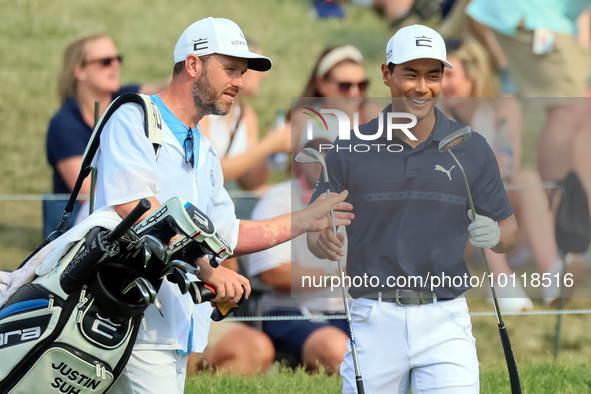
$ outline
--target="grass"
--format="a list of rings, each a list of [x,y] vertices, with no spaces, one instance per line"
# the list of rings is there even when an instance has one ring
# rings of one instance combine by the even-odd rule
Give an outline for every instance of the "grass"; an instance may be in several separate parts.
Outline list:
[[[169,76],[173,66],[172,51],[179,36],[190,23],[207,16],[227,17],[238,23],[246,34],[259,41],[264,53],[273,59],[274,66],[262,83],[260,96],[252,103],[259,117],[262,132],[271,125],[277,109],[291,106],[291,98],[300,94],[316,57],[326,45],[355,44],[366,58],[366,73],[372,82],[368,94],[375,97],[388,96],[388,90],[382,85],[380,70],[386,43],[390,36],[383,21],[363,7],[347,6],[348,19],[315,21],[308,17],[309,0],[205,0],[195,1],[183,0],[128,2],[109,0],[0,0],[0,102],[0,194],[40,194],[51,189],[51,173],[45,157],[45,136],[49,120],[58,107],[56,82],[66,44],[80,36],[97,32],[111,36],[126,59],[122,72],[122,82],[158,82]],[[589,356],[591,352],[591,339],[588,334],[591,318],[587,315],[564,316],[560,364],[552,364],[551,352],[555,317],[545,316],[507,317],[506,322],[527,392],[578,393],[589,392]],[[188,381],[189,392],[282,392],[339,392],[339,377],[310,376],[301,371],[289,372],[275,370],[265,378],[226,377],[206,375]],[[0,201],[0,268],[15,268],[41,241],[41,203],[37,201]],[[473,324],[482,370],[482,392],[506,392],[504,361],[494,317],[474,317]],[[535,144],[544,116],[538,112],[524,113],[524,167],[535,168]],[[492,310],[492,306],[482,299],[470,299],[471,310]],[[572,300],[568,308],[590,308],[588,300]]]
[[[328,376],[321,374],[310,375],[301,369],[294,371],[279,367],[277,363],[272,370],[264,377],[255,377],[233,376],[203,372],[193,377],[187,379],[185,391],[187,394],[200,393],[239,393],[243,394],[282,393],[288,394],[303,393],[307,394],[314,393],[340,393],[342,389],[342,379],[338,376]],[[587,393],[591,391],[591,376],[588,372],[591,364],[587,363],[574,365],[559,363],[529,364],[521,364],[519,371],[523,394],[576,394]],[[481,394],[511,394],[506,364],[497,364],[481,370],[480,378]]]

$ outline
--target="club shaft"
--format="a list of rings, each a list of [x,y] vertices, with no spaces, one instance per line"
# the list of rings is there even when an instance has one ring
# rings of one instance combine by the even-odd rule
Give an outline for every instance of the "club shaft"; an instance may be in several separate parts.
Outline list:
[[[499,331],[509,374],[512,394],[522,394],[520,381],[513,351],[506,327],[503,321],[493,283],[491,280],[490,271],[484,248],[480,248],[483,257],[484,265],[493,299],[493,303],[497,317]],[[464,169],[451,150],[447,150],[462,173],[469,203],[474,218],[476,217],[476,213],[468,182]]]
[[[490,271],[487,259],[484,248],[480,248],[484,263],[484,267],[486,272],[487,278],[492,295],[494,308],[496,313],[498,325],[504,324],[498,303],[496,293],[493,282],[491,279]],[[457,159],[451,150],[447,150],[452,157],[462,174],[467,194],[469,205],[475,218],[476,213],[473,201],[470,190],[469,184],[464,170],[462,166]]]
[[[344,271],[341,260],[338,260],[339,275],[342,283],[341,289],[344,302],[346,318],[349,326],[350,336],[350,342],[357,388],[358,394],[364,394],[364,389],[359,364],[353,327],[352,322],[348,297],[344,281]],[[333,208],[330,209],[333,231],[334,235],[337,236],[337,231],[335,221]],[[330,189],[326,181],[326,188],[328,197],[331,197]]]

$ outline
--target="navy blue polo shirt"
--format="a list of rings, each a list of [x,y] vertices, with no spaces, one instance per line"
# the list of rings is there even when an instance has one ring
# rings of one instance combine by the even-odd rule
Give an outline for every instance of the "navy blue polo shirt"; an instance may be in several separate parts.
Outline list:
[[[326,157],[327,169],[329,174],[331,191],[349,190],[347,201],[353,205],[354,220],[346,228],[348,240],[347,273],[351,278],[367,276],[366,282],[360,286],[353,284],[349,291],[354,298],[370,293],[395,289],[430,290],[434,274],[445,283],[433,289],[439,297],[456,297],[470,288],[469,273],[462,256],[469,236],[468,202],[462,174],[449,153],[439,153],[439,141],[462,126],[446,118],[436,107],[436,122],[431,136],[414,149],[394,135],[391,141],[386,140],[386,125],[381,139],[373,141],[360,140],[352,131],[350,141],[336,139]],[[453,151],[466,172],[477,213],[501,221],[511,216],[513,211],[508,201],[493,151],[482,136],[474,132],[470,139],[455,147]],[[383,145],[379,151],[374,147],[367,152],[354,152],[354,145],[400,144],[404,149],[392,147],[390,153]],[[372,135],[378,130],[378,118],[358,127],[361,134]],[[319,182],[311,200],[325,192],[324,182]],[[445,276],[462,278],[462,284],[456,279],[455,285],[446,280]],[[380,279],[378,286],[368,283],[372,275]],[[384,122],[391,107],[384,109]],[[367,150],[364,146],[357,150]]]
[[[74,97],[69,97],[56,113],[50,121],[47,137],[47,158],[49,163],[53,169],[53,193],[62,193],[66,194],[71,192],[57,170],[57,163],[61,160],[75,156],[81,156],[85,153],[86,146],[92,134],[93,129],[84,122],[78,103]],[[117,92],[112,95],[113,100],[123,94],[129,92],[138,93],[140,85],[128,85],[123,87]]]

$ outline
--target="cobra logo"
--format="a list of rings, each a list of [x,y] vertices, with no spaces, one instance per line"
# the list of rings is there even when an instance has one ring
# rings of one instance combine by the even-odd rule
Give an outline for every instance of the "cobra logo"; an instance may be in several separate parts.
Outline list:
[[[20,330],[15,330],[4,333],[0,333],[0,347],[10,344],[15,344],[15,342],[23,342],[29,340],[33,340],[39,338],[41,335],[41,329],[40,325],[35,327],[27,328]]]

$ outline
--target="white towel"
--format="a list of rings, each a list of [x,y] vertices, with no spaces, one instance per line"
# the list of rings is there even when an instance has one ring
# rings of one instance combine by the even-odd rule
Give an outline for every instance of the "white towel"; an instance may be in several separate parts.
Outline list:
[[[62,257],[69,251],[72,246],[85,236],[93,227],[100,226],[110,230],[116,227],[122,219],[114,210],[102,207],[79,224],[75,226],[60,237],[47,245],[36,254],[21,268],[12,272],[0,272],[0,307],[21,287],[35,278],[35,275],[41,276],[45,275],[55,268]]]

